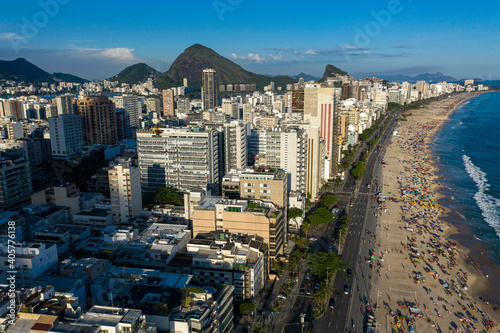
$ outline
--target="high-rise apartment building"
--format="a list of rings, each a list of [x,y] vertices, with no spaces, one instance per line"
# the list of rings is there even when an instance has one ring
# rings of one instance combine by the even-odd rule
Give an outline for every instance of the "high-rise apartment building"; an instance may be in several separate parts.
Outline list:
[[[146,101],[146,108],[147,112],[159,112],[161,111],[160,100],[159,98],[148,98]]]
[[[48,118],[49,122],[50,141],[51,145],[52,157],[57,160],[68,160],[77,158],[81,154],[83,146],[82,117],[75,114],[61,114],[60,116]]]
[[[221,143],[218,131],[206,131],[202,128],[165,128],[152,131],[137,131],[137,145],[142,188],[144,193],[153,193],[157,188],[170,187],[186,192],[193,187],[205,188],[215,194],[219,193],[221,170],[219,151]]]
[[[169,117],[167,116],[173,117],[174,115],[174,94],[173,89],[166,89],[162,91],[163,99],[163,113],[164,117]]]
[[[320,129],[320,136],[325,140],[326,150],[327,166],[328,168],[326,178],[336,178],[340,153],[339,138],[341,135],[341,129],[339,120],[341,95],[342,89],[331,86],[325,86],[318,84],[306,84],[304,91],[304,121],[309,122],[312,127],[316,127]]]
[[[232,169],[242,169],[246,167],[248,160],[247,137],[247,126],[244,122],[238,121],[233,121],[230,123],[224,124],[223,132],[224,140],[224,174],[228,173]]]
[[[217,82],[216,71],[213,69],[204,69],[202,75],[202,104],[203,110],[208,111],[206,110],[212,109],[216,107],[218,103],[217,88],[218,87]]]
[[[105,144],[115,144],[117,140],[117,131],[116,112],[114,103],[108,98],[104,96],[97,97],[84,97],[80,100],[77,103],[78,114],[82,117],[82,125],[84,145],[92,145],[100,143]]]
[[[3,161],[0,161],[0,208],[7,210],[13,210],[18,208],[24,204],[29,203],[32,189],[31,173],[30,170],[29,162],[16,163],[11,160],[7,160]]]
[[[111,203],[111,210],[114,223],[126,222],[133,217],[142,215],[142,199],[141,188],[140,171],[139,167],[123,163],[125,164],[120,164],[108,170],[109,183]]]
[[[75,114],[74,102],[73,102],[75,98],[75,95],[71,94],[63,94],[65,95],[57,96],[56,99],[57,115],[68,114]]]
[[[130,95],[121,95],[117,96],[114,96],[113,99],[116,108],[121,108],[125,110],[129,115],[129,121],[131,127],[140,128],[140,122],[139,117],[142,113],[142,104],[136,96]]]
[[[116,109],[117,132],[117,140],[120,141],[126,139],[131,139],[130,122],[129,118],[129,114],[123,109]]]

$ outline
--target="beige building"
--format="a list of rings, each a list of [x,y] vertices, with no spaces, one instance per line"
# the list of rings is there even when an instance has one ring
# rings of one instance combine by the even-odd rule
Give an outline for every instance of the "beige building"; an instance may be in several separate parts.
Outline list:
[[[141,190],[140,171],[139,167],[124,163],[117,165],[113,168],[108,170],[110,194],[111,200],[111,209],[114,223],[126,222],[130,218],[142,215],[142,201]]]
[[[82,129],[84,145],[92,145],[100,143],[107,144],[115,144],[117,140],[117,126],[115,105],[110,99],[104,96],[97,97],[85,97],[77,102],[78,113],[82,118]]]
[[[286,234],[286,226],[285,217],[282,210],[273,204],[255,200],[235,200],[212,197],[207,197],[200,201],[192,216],[193,238],[201,232],[223,231],[235,234],[255,234],[263,238],[265,242],[269,245],[269,257],[272,260],[284,253],[284,246]]]
[[[31,200],[32,204],[48,205],[59,206],[63,206],[70,207],[73,215],[78,213],[81,209],[80,204],[80,191],[75,184],[66,183],[68,184],[56,186],[35,193],[31,195]]]
[[[307,84],[304,90],[304,121],[309,122],[312,127],[320,128],[320,137],[325,141],[326,155],[329,165],[327,179],[336,177],[337,173],[338,158],[339,154],[338,137],[340,133],[339,111],[341,95],[341,88],[336,88],[332,86],[328,86],[319,84]]]

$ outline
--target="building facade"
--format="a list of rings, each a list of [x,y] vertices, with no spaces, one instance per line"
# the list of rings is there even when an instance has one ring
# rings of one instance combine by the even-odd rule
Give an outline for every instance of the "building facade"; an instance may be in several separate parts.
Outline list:
[[[213,69],[204,69],[202,75],[202,104],[203,110],[207,111],[214,108],[218,105],[217,87],[217,82],[216,71]]]
[[[70,160],[80,156],[83,146],[82,117],[74,114],[61,114],[60,116],[48,118],[49,122],[50,139],[52,154],[52,158],[59,160]]]
[[[165,128],[152,131],[143,131],[137,132],[137,145],[142,189],[144,193],[153,193],[157,188],[170,187],[186,192],[193,187],[205,188],[215,194],[219,194],[220,180],[220,158],[219,154],[220,138],[216,130],[206,131],[201,128]]]
[[[84,145],[107,144],[115,144],[117,140],[117,127],[115,105],[110,99],[104,96],[100,96],[98,97],[84,97],[80,100],[77,103],[78,114],[82,117],[82,125]]]
[[[114,223],[126,222],[130,218],[142,215],[142,199],[141,190],[140,171],[139,167],[128,164],[120,164],[108,170],[110,195],[111,199],[111,209]]]

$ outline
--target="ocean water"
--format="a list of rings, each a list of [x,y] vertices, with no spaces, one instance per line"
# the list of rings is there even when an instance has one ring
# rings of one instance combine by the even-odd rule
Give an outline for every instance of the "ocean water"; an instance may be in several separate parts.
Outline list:
[[[500,92],[493,92],[478,96],[464,103],[454,112],[436,135],[432,148],[434,154],[437,158],[438,173],[443,178],[442,182],[445,187],[445,193],[452,197],[443,204],[454,209],[459,217],[459,222],[463,222],[476,240],[487,247],[489,256],[500,266]]]

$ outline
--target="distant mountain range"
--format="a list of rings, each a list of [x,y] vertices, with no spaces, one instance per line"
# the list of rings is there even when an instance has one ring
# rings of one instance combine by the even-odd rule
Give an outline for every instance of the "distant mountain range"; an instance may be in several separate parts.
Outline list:
[[[450,76],[447,76],[440,72],[433,74],[427,73],[418,75],[413,77],[405,75],[379,75],[376,77],[393,82],[405,82],[403,81],[410,82],[422,81],[433,82],[443,82],[441,81],[454,82],[458,80]]]
[[[222,84],[255,83],[258,90],[262,90],[264,86],[274,80],[276,86],[284,86],[295,83],[296,80],[288,76],[280,76],[274,77],[252,73],[246,70],[239,65],[228,59],[220,55],[211,49],[199,44],[194,44],[188,48],[176,58],[167,72],[160,73],[145,64],[137,64],[126,68],[117,75],[109,79],[134,84],[141,78],[143,83],[147,77],[151,76],[156,78],[156,87],[163,89],[181,85],[183,78],[187,78],[189,84],[195,89],[201,88],[202,82],[202,73],[204,69],[210,68],[214,69],[217,73],[218,84]]]
[[[29,83],[51,82],[62,81],[80,83],[88,82],[89,81],[70,74],[60,73],[55,73],[51,74],[45,71],[23,58],[19,58],[11,61],[6,61],[0,60],[0,79],[22,81]]]

